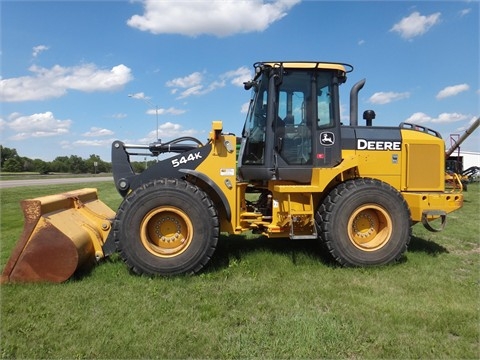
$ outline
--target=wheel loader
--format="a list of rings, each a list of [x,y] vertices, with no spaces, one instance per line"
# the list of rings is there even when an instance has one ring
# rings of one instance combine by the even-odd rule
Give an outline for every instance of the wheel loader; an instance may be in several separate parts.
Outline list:
[[[197,273],[208,263],[214,253],[220,234],[240,234],[249,232],[267,237],[319,241],[336,261],[343,266],[373,266],[394,263],[403,256],[409,244],[412,226],[421,221],[430,231],[441,231],[445,225],[447,214],[463,207],[462,191],[445,191],[445,143],[438,132],[423,126],[405,123],[390,127],[372,125],[376,114],[370,109],[363,113],[365,125],[358,125],[358,93],[366,83],[364,79],[355,84],[350,90],[350,117],[348,125],[341,122],[339,89],[354,67],[344,63],[271,61],[254,63],[254,78],[244,85],[253,94],[241,137],[223,131],[222,121],[214,121],[206,142],[187,136],[166,142],[157,141],[148,145],[127,144],[121,141],[113,142],[111,151],[114,183],[123,200],[116,213],[99,200],[96,189],[85,189],[22,201],[25,220],[24,230],[2,274],[2,282],[63,282],[79,271],[117,252],[133,273],[151,276]],[[130,162],[132,155],[154,156],[159,161],[141,173],[135,173]]]

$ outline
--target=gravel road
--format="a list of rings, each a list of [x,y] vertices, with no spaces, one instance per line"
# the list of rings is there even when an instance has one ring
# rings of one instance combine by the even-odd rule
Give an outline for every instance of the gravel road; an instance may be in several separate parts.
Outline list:
[[[59,184],[64,184],[83,183],[90,182],[109,181],[113,181],[113,177],[93,177],[89,178],[85,177],[80,177],[78,178],[56,178],[20,180],[4,180],[0,181],[0,189],[5,188],[28,186],[52,185]]]

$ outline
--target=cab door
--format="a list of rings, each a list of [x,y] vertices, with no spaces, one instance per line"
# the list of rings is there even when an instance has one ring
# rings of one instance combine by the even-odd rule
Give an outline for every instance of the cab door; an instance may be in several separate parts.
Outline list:
[[[313,161],[314,167],[333,167],[337,165],[341,162],[341,144],[340,123],[338,87],[336,84],[335,78],[328,80],[319,76],[316,91],[316,123],[314,127],[315,134],[314,138]]]
[[[317,70],[297,70],[284,73],[282,84],[278,88],[277,117],[274,126],[277,140],[275,145],[276,167],[277,176],[281,180],[292,180],[304,183],[310,183],[313,167],[330,167],[339,163],[341,156],[338,114],[338,90],[334,83],[333,72]]]

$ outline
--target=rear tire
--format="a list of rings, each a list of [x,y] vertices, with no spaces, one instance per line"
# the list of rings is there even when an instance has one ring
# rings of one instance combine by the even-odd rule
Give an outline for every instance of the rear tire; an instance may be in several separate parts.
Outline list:
[[[218,241],[219,231],[219,223],[217,213],[211,199],[199,188],[183,180],[171,179],[163,179],[148,183],[135,190],[125,198],[118,211],[113,226],[114,235],[120,255],[131,270],[138,274],[155,275],[173,275],[198,272],[207,264],[214,252]]]
[[[334,188],[319,207],[315,217],[320,239],[337,262],[344,266],[360,266],[389,264],[399,260],[407,249],[411,235],[410,211],[405,200],[398,191],[386,183],[372,179],[361,178],[347,181]]]

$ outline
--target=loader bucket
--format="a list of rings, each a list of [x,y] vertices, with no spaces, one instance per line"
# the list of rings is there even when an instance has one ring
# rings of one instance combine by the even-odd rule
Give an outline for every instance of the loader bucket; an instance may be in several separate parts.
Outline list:
[[[86,268],[104,256],[102,247],[108,235],[115,212],[98,199],[96,189],[87,188],[65,193],[25,200],[20,203],[24,214],[24,229],[4,269],[0,279],[1,283],[12,282],[62,282],[68,279],[78,270]]]

